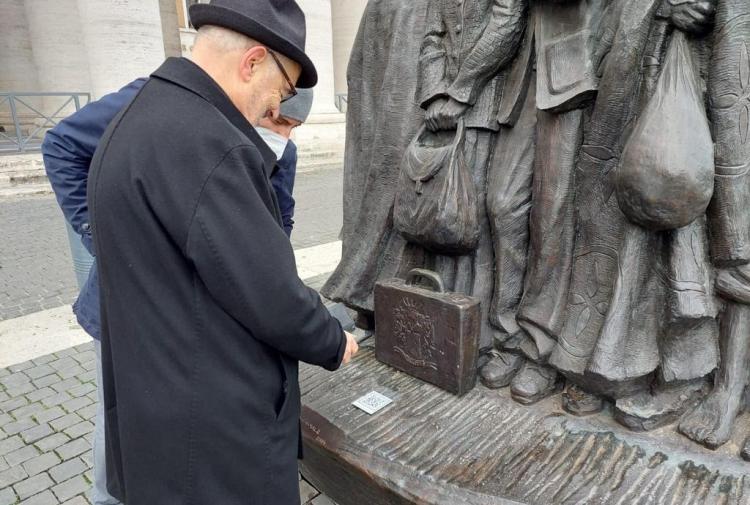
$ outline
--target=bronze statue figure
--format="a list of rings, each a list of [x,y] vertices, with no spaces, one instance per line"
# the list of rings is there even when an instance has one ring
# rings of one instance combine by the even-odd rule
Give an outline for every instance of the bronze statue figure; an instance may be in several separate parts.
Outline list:
[[[713,449],[725,443],[744,404],[744,391],[750,379],[750,211],[746,207],[750,192],[750,2],[744,0],[382,0],[369,3],[349,67],[350,106],[345,178],[344,248],[342,261],[322,291],[324,295],[343,302],[360,313],[359,325],[372,330],[373,292],[376,281],[405,277],[414,267],[438,271],[448,290],[479,299],[481,312],[479,377],[487,388],[509,387],[512,398],[531,405],[564,388],[563,408],[576,415],[594,414],[611,401],[615,418],[631,430],[650,430],[675,421],[682,434]],[[444,166],[417,173],[425,155],[434,151],[460,153],[460,162],[452,168],[474,185],[443,206],[453,206],[438,228],[423,234],[408,230],[396,195],[406,187],[412,205],[430,204],[422,190]],[[380,38],[383,29],[394,36]]]

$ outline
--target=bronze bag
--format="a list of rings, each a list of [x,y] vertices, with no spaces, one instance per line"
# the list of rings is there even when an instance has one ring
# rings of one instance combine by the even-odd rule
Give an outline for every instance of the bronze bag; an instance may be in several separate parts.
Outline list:
[[[400,175],[396,192],[393,215],[395,228],[409,241],[437,253],[446,254],[466,254],[476,249],[479,239],[478,211],[476,190],[463,155],[466,128],[462,119],[455,132],[431,132],[423,125],[408,147],[401,162]]]
[[[655,91],[624,149],[621,164],[615,176],[615,185],[619,207],[631,222],[651,230],[669,230],[686,226],[705,213],[713,193],[714,181],[714,155],[713,144],[699,83],[688,43],[681,31],[677,31],[673,38]]]

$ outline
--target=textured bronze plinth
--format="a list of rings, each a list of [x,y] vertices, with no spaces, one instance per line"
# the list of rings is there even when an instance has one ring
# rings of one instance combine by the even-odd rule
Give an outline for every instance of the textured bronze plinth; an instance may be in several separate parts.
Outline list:
[[[678,435],[673,425],[646,433],[632,433],[614,422],[609,412],[586,418],[578,418],[562,413],[559,394],[528,408],[512,401],[507,389],[492,391],[480,385],[461,398],[377,362],[371,348],[365,348],[353,363],[334,375],[305,366],[301,373],[305,458],[300,465],[306,478],[341,505],[438,504],[442,505],[571,504],[601,505],[660,504],[750,504],[750,466],[735,456],[750,426],[743,418],[737,422],[734,439],[717,451],[710,451]],[[350,403],[373,389],[395,399],[390,406],[370,417]]]

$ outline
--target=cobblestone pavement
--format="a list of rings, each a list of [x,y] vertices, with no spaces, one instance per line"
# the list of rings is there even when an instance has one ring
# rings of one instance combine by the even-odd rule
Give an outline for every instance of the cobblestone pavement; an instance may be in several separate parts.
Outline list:
[[[71,303],[77,294],[77,286],[73,271],[64,220],[53,195],[39,197],[11,198],[0,200],[0,320],[8,319]]]
[[[91,444],[97,398],[95,382],[95,356],[92,344],[88,343],[0,370],[0,505],[84,505],[90,503],[88,495],[92,479],[92,457]],[[302,504],[321,505],[333,505],[332,501],[303,480],[299,483]]]
[[[69,245],[62,215],[52,195],[0,198],[0,309],[0,321],[72,303],[77,293],[77,287],[71,264]],[[295,191],[296,205],[296,224],[291,238],[295,249],[336,241],[342,224],[342,170],[333,169],[300,174],[297,178]]]

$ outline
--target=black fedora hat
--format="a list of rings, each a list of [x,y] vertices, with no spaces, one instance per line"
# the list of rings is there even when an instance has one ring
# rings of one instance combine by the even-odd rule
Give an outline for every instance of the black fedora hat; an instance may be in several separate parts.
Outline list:
[[[305,53],[306,29],[305,15],[295,0],[212,0],[207,4],[193,4],[189,10],[190,19],[196,30],[204,25],[215,25],[227,28],[247,36],[282,54],[301,65],[302,71],[297,83],[298,87],[307,88],[315,86],[318,80],[317,72],[312,61]]]

